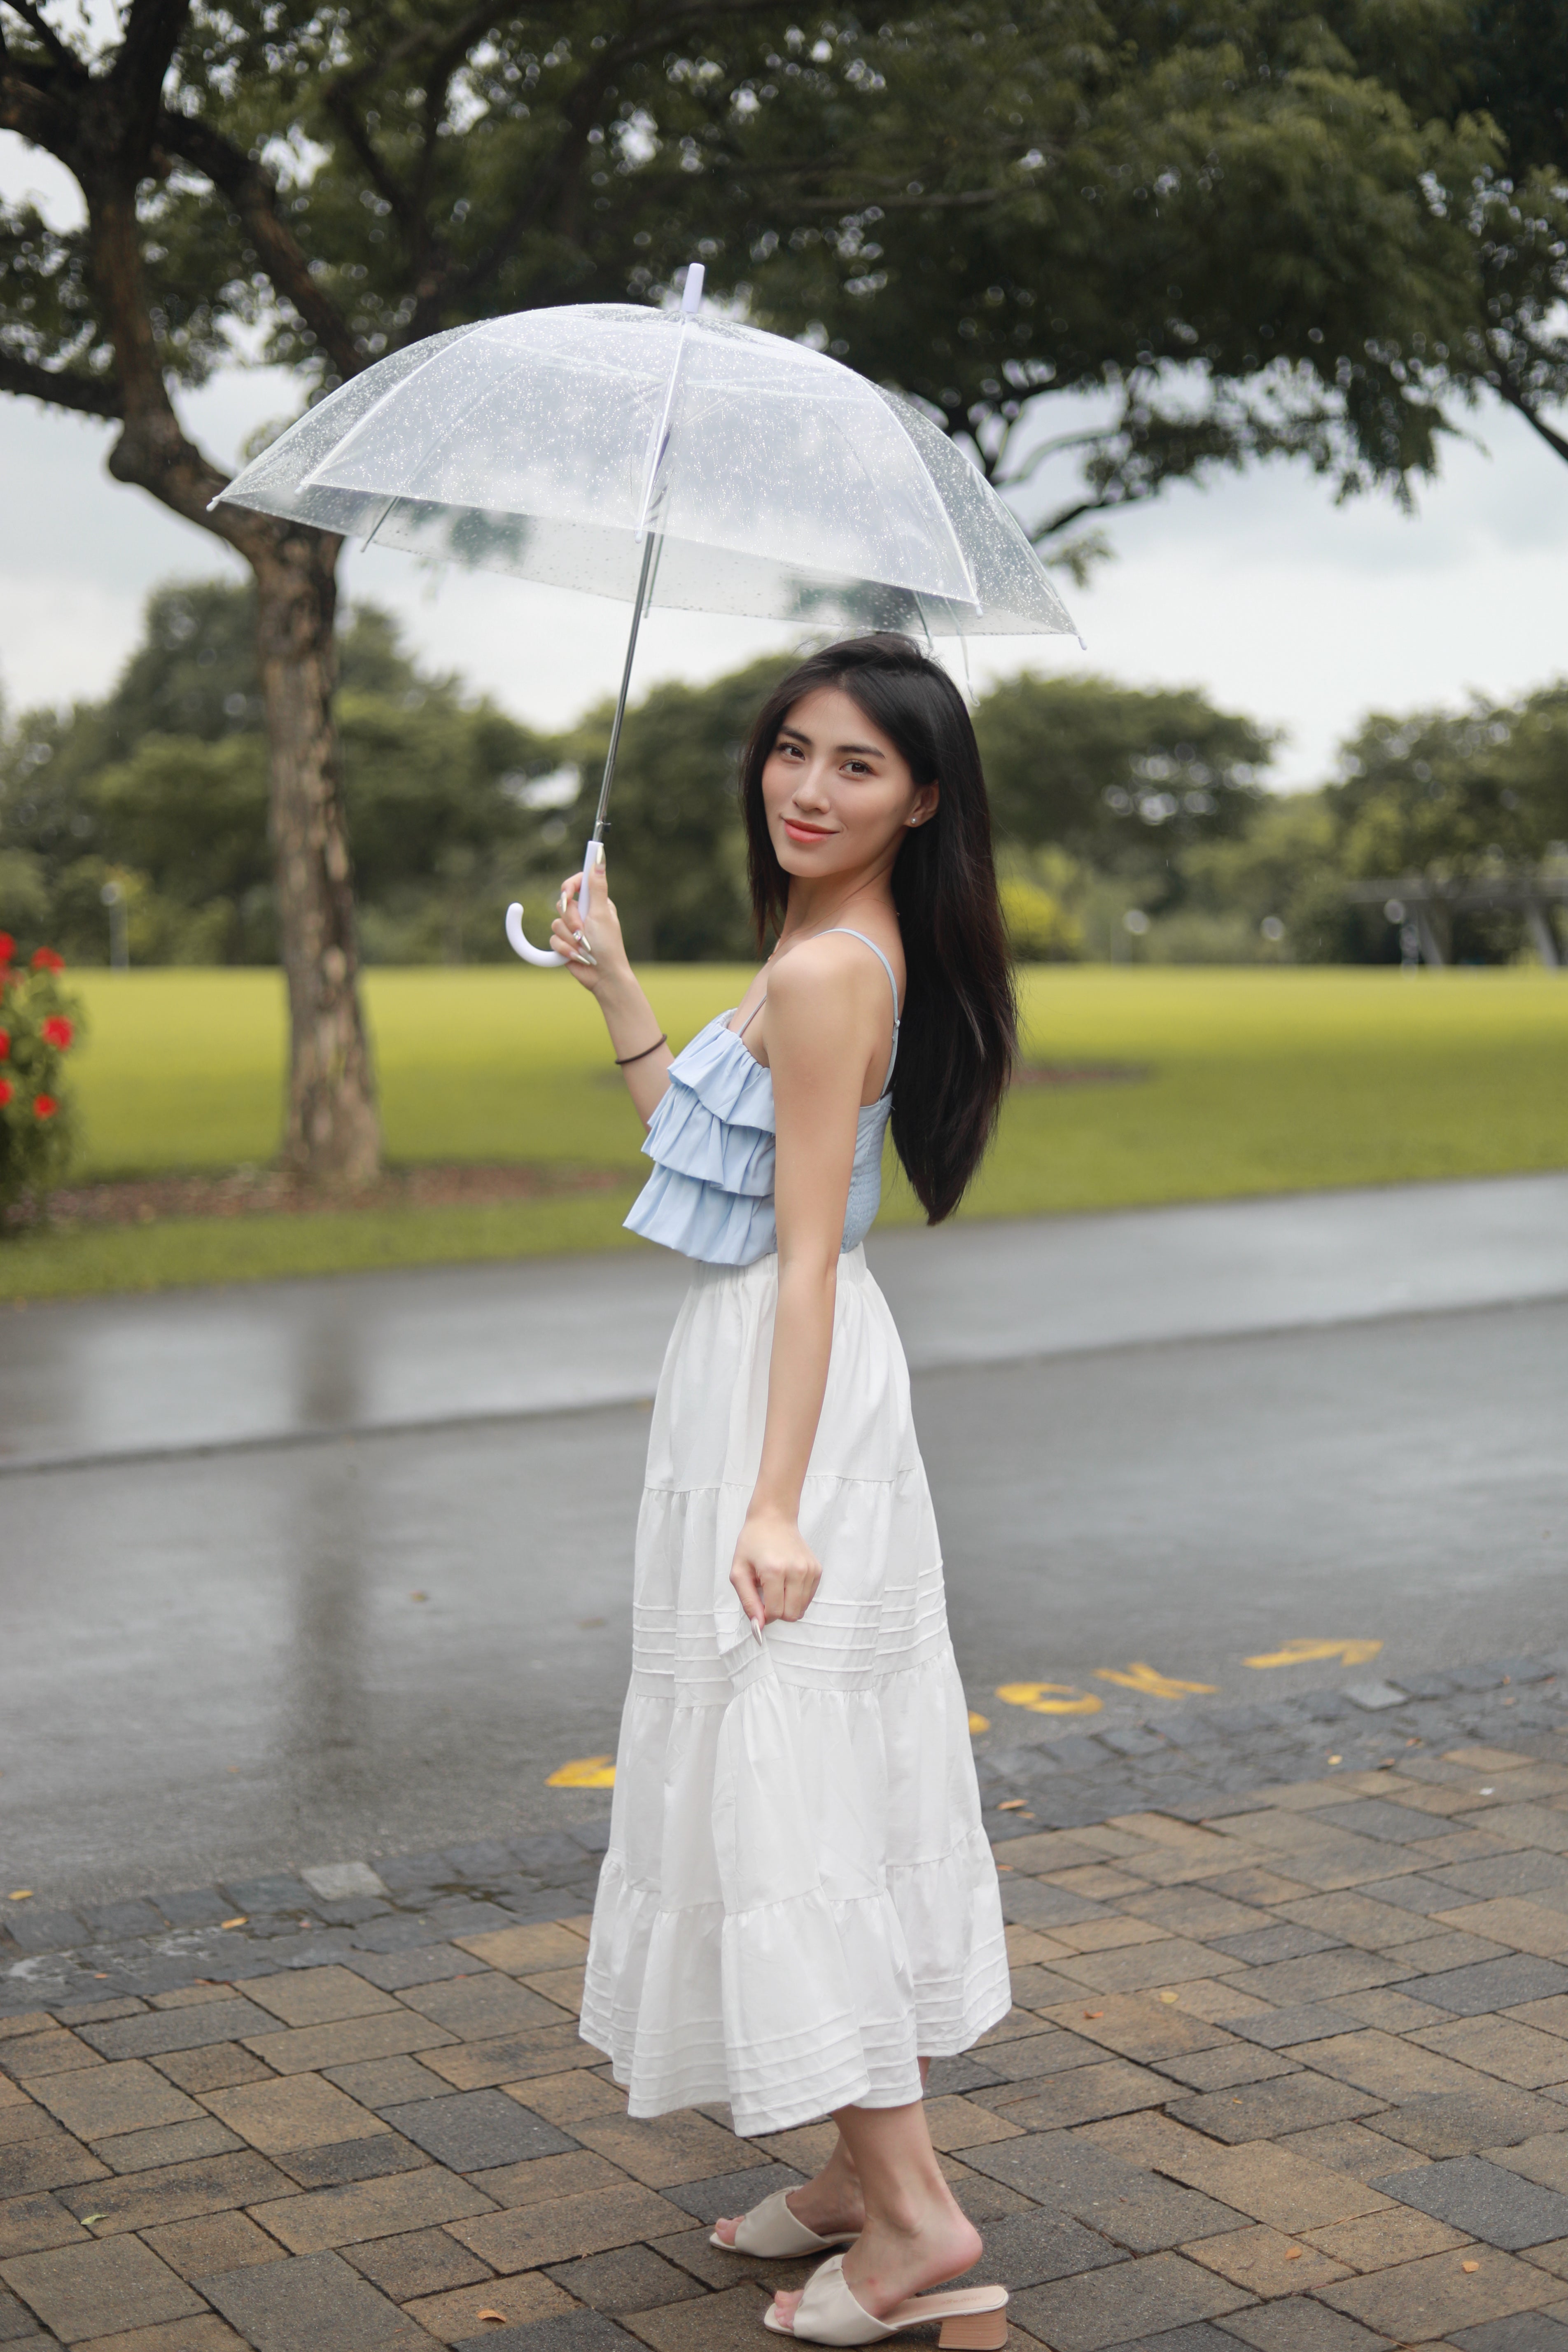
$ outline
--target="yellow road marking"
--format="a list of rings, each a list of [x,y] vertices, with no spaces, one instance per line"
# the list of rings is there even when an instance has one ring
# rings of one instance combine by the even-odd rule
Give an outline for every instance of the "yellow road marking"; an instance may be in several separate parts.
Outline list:
[[[968,1727],[972,1736],[977,1736],[990,1728],[990,1718],[972,1709],[968,1716]]]
[[[1279,1668],[1300,1663],[1338,1660],[1347,1666],[1366,1664],[1377,1655],[1384,1645],[1381,1640],[1364,1639],[1341,1640],[1318,1640],[1307,1638],[1288,1641],[1278,1650],[1247,1658],[1244,1663],[1255,1669]]]
[[[615,1785],[615,1766],[613,1758],[607,1754],[569,1760],[548,1777],[546,1785],[551,1787],[582,1789],[611,1788]]]
[[[996,1696],[1009,1704],[1047,1715],[1087,1715],[1101,1710],[1104,1702],[1096,1695],[1078,1691],[1075,1686],[1039,1682],[1013,1684],[997,1687]]]
[[[1096,1677],[1144,1695],[1172,1699],[1188,1694],[1214,1695],[1218,1686],[1163,1675],[1146,1664],[1137,1661],[1124,1669],[1096,1669]]]

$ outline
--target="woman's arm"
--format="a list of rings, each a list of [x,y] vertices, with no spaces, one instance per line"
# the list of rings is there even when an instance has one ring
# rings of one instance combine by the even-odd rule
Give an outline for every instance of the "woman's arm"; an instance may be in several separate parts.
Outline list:
[[[781,962],[770,980],[764,1019],[776,1113],[775,1210],[780,1263],[764,1434],[759,1473],[734,1558],[731,1580],[752,1624],[801,1618],[815,1593],[822,1570],[797,1528],[800,1497],[821,1414],[833,1336],[837,1266],[854,1155],[859,1104],[886,996],[871,985],[883,976],[852,948],[826,940]]]
[[[660,1041],[660,1025],[626,956],[616,908],[609,898],[605,866],[601,861],[590,880],[588,919],[582,921],[577,902],[582,875],[571,877],[562,887],[562,908],[552,925],[551,946],[565,958],[572,975],[599,1002],[617,1062],[626,1062],[621,1073],[645,1127],[668,1087],[668,1073],[673,1055],[668,1043]],[[578,960],[578,948],[585,942],[594,957],[592,964]]]

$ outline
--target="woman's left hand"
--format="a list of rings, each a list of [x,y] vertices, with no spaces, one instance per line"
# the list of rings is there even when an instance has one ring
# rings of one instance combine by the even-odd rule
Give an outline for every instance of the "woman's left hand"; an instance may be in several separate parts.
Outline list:
[[[748,1514],[738,1542],[730,1579],[749,1620],[756,1626],[777,1621],[796,1622],[804,1616],[821,1580],[821,1565],[804,1540],[795,1518],[784,1513],[753,1507]]]

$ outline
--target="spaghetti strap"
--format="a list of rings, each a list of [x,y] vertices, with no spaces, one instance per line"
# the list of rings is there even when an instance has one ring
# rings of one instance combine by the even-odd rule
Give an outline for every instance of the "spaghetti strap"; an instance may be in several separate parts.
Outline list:
[[[891,1080],[898,1055],[901,1013],[897,982],[889,960],[873,940],[851,927],[828,927],[820,936],[843,935],[854,937],[868,947],[883,965],[892,992],[894,1009],[891,1051],[881,1094],[885,1096]]]
[[[892,1077],[898,1053],[901,1016],[897,982],[889,961],[876,942],[852,927],[837,926],[827,928],[817,936],[843,935],[854,937],[868,947],[882,964],[889,980],[893,997],[894,1008],[891,1051],[881,1093],[885,1097]],[[767,1001],[766,989],[739,1029],[728,1033],[742,1039]]]

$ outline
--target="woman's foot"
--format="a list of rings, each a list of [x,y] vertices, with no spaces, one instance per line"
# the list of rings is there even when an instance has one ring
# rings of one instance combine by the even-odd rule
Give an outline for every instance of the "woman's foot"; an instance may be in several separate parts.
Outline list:
[[[899,2214],[896,2220],[868,2219],[854,2244],[844,2255],[844,2278],[860,2305],[875,2317],[884,2318],[907,2298],[939,2287],[971,2268],[983,2255],[983,2241],[949,2193]],[[773,2312],[783,2327],[791,2329],[800,2294],[790,2292],[774,2296]]]
[[[802,2187],[788,2192],[784,2202],[795,2219],[819,2237],[829,2239],[859,2233],[865,2223],[865,2212],[858,2178],[847,2151],[841,2143],[818,2174]],[[725,2217],[715,2222],[715,2233],[725,2245],[733,2245],[741,2217]]]

